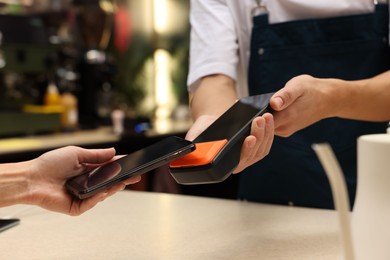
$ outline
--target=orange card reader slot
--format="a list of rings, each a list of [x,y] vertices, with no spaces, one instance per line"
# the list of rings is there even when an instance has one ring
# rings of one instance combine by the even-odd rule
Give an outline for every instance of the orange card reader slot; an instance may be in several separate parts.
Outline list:
[[[169,166],[172,168],[193,167],[206,165],[212,162],[215,157],[221,150],[225,145],[228,142],[226,138],[222,140],[212,141],[210,142],[196,143],[195,146],[196,147],[194,151],[190,153],[171,162]]]

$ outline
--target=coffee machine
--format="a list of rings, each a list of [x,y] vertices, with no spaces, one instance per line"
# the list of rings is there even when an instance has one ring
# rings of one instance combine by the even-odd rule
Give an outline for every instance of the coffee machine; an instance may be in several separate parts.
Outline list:
[[[77,68],[80,76],[79,81],[80,88],[78,94],[78,99],[83,101],[79,104],[79,118],[81,127],[88,128],[94,128],[100,125],[108,123],[112,107],[113,91],[113,81],[116,71],[116,67],[114,62],[107,51],[112,32],[114,9],[113,3],[109,1],[105,1],[105,8],[100,5],[98,0],[74,0],[73,5],[75,9],[76,23],[80,41],[80,49],[81,51]]]

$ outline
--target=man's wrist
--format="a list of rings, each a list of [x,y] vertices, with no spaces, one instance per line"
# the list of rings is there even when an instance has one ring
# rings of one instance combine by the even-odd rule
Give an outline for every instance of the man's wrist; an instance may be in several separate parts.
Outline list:
[[[337,79],[327,79],[325,85],[329,87],[325,88],[325,103],[328,109],[324,109],[324,111],[328,111],[326,117],[342,117],[344,109],[346,104],[349,100],[350,96],[350,82],[348,81]]]

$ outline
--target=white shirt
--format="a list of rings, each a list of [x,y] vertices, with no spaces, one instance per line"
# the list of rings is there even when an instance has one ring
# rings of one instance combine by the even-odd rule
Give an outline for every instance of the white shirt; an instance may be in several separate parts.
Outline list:
[[[248,96],[247,76],[249,59],[250,38],[252,27],[252,12],[256,6],[256,0],[191,0],[190,20],[191,24],[190,65],[188,79],[188,88],[191,93],[195,90],[201,78],[208,75],[217,74],[223,74],[235,79],[238,97]],[[371,12],[374,10],[374,0],[265,0],[261,3],[265,5],[269,14],[269,23],[275,23],[301,19],[330,17]]]

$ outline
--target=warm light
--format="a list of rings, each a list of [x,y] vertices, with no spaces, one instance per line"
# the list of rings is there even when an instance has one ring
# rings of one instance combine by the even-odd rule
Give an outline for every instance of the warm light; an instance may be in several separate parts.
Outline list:
[[[154,54],[155,64],[155,87],[157,110],[157,117],[165,117],[169,116],[170,112],[170,104],[172,101],[171,95],[172,96],[171,84],[172,84],[170,76],[170,63],[171,57],[168,51],[161,49],[157,49]]]
[[[162,49],[157,49],[154,56],[155,60],[156,76],[155,75],[156,97],[156,101],[158,105],[163,105],[167,103],[168,103],[168,96],[170,80],[169,74],[169,65],[170,55],[167,51]]]
[[[100,0],[99,3],[100,8],[107,13],[114,13],[115,9],[113,2],[106,0]]]
[[[167,0],[154,0],[154,27],[156,32],[159,33],[163,33],[167,31],[168,25],[168,7]]]

